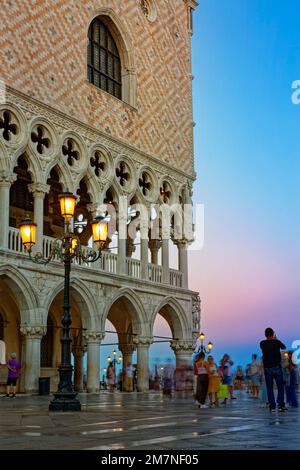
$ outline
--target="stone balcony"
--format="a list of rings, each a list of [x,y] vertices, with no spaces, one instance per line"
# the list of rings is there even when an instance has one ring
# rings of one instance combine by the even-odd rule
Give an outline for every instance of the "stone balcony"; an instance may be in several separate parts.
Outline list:
[[[154,284],[163,284],[163,270],[162,266],[150,263],[148,263],[147,278],[142,279],[141,261],[137,259],[127,257],[125,265],[126,266],[124,275],[131,279],[142,280]],[[107,251],[103,251],[101,259],[100,259],[94,263],[75,263],[77,268],[85,268],[95,270],[100,272],[118,276],[121,274],[118,270],[118,255]],[[22,244],[19,229],[9,227],[8,238],[8,248],[7,252],[14,253],[28,257],[25,249]],[[169,286],[175,288],[184,288],[183,283],[183,274],[179,270],[169,269]],[[43,236],[43,254],[46,258],[50,253],[54,238]],[[88,250],[88,247],[84,247],[84,250]],[[53,261],[59,263],[59,260],[53,260]]]

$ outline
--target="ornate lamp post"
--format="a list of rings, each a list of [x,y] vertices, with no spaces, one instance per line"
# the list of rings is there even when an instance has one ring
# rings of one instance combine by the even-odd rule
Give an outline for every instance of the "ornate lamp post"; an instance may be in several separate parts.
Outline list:
[[[201,343],[200,347],[200,351],[206,353],[210,353],[213,348],[213,343],[211,342],[208,343],[207,348],[204,345],[205,334],[202,331],[199,336],[200,341]]]
[[[108,225],[101,217],[95,219],[92,223],[93,241],[99,247],[97,251],[91,249],[84,254],[79,239],[71,230],[71,220],[74,215],[76,200],[78,198],[68,191],[61,194],[59,198],[61,213],[65,221],[65,231],[63,237],[54,241],[51,251],[48,257],[44,258],[41,252],[32,253],[32,249],[36,242],[36,231],[37,225],[27,216],[20,225],[20,232],[23,244],[29,253],[29,257],[34,263],[41,264],[47,264],[54,258],[59,260],[64,263],[65,274],[64,277],[64,291],[63,314],[62,318],[63,334],[61,340],[61,363],[59,367],[59,380],[58,389],[49,405],[49,411],[81,411],[81,406],[80,402],[76,397],[72,383],[72,377],[73,367],[71,363],[71,348],[70,327],[72,322],[70,300],[70,277],[71,265],[74,260],[89,263],[94,262],[100,259],[107,239]]]

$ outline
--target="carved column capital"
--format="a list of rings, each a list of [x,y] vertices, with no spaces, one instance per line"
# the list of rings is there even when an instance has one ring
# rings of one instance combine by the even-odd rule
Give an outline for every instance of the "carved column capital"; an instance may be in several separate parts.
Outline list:
[[[133,344],[137,347],[143,347],[148,348],[153,342],[153,337],[147,337],[139,336],[133,338]]]
[[[159,251],[160,247],[161,249],[162,244],[161,240],[157,239],[150,239],[149,242],[149,249],[152,251]]]
[[[83,332],[83,338],[85,339],[86,343],[101,343],[105,336],[105,333],[94,330],[87,330]]]
[[[33,193],[34,196],[40,197],[44,197],[46,193],[47,194],[48,194],[50,190],[50,185],[41,183],[33,183],[29,185],[28,184],[28,188],[31,193]]]
[[[5,187],[10,187],[15,180],[16,182],[17,176],[16,174],[6,170],[1,170],[0,173],[0,186]]]
[[[35,339],[41,338],[46,334],[47,330],[47,326],[43,325],[24,325],[24,324],[20,326],[20,328],[21,334],[32,339],[37,338]]]
[[[190,352],[191,356],[195,348],[195,342],[191,340],[172,340],[170,344],[171,347],[175,354],[182,353],[186,354]]]

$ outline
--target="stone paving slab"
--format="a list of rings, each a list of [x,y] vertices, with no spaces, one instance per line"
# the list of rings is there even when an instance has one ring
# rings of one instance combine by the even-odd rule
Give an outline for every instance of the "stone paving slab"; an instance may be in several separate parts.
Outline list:
[[[250,400],[246,393],[240,393],[237,399],[225,407],[210,409],[198,409],[191,399],[164,399],[159,392],[146,394],[127,394],[103,392],[98,395],[81,394],[82,412],[50,413],[47,408],[51,397],[29,396],[19,396],[13,400],[0,399],[0,449],[73,449],[87,449],[102,450],[117,449],[140,450],[201,450],[205,449],[222,450],[246,450],[279,449],[300,450],[300,409],[293,409],[283,414],[270,415],[266,408],[261,408],[256,400]]]

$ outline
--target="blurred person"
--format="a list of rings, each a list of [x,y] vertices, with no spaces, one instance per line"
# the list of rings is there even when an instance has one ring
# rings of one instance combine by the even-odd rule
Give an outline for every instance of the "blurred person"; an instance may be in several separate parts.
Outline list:
[[[207,405],[205,403],[207,395],[208,389],[209,380],[208,375],[208,365],[205,359],[205,353],[201,352],[196,359],[194,363],[194,373],[197,377],[196,399],[199,404],[199,408],[207,408]]]
[[[288,354],[287,361],[284,365],[284,369],[288,371],[289,378],[288,379],[288,387],[289,391],[288,396],[288,404],[292,407],[298,407],[297,390],[296,386],[297,384],[297,366],[293,361],[293,351],[289,351]]]
[[[6,398],[10,398],[10,391],[11,387],[13,388],[13,392],[12,397],[15,398],[16,396],[17,382],[18,380],[23,366],[21,362],[17,360],[17,356],[15,352],[11,353],[11,357],[8,361],[7,363],[8,375],[6,387]]]
[[[110,362],[107,369],[107,375],[108,387],[110,391],[113,391],[115,387],[115,369],[112,362]]]
[[[163,385],[163,395],[170,396],[171,398],[173,386],[174,369],[175,368],[170,365],[166,365],[168,366],[164,366],[163,371],[162,383]]]
[[[237,390],[242,390],[243,388],[244,375],[243,370],[241,366],[238,366],[237,369],[235,379],[236,386]]]
[[[209,381],[208,389],[208,393],[211,407],[215,406],[219,407],[218,395],[219,387],[221,383],[221,379],[219,374],[217,365],[214,362],[213,356],[209,355],[208,358],[207,368]]]
[[[251,387],[252,397],[256,399],[258,399],[261,379],[262,369],[261,363],[259,362],[257,358],[257,354],[253,354],[252,357],[252,361],[250,365],[250,369],[249,371],[251,383]]]
[[[280,341],[276,337],[272,328],[266,328],[265,334],[266,339],[260,342],[260,346],[263,353],[263,363],[267,392],[269,406],[270,412],[275,412],[276,408],[276,404],[274,394],[274,379],[278,388],[277,401],[279,411],[284,412],[286,409],[284,399],[284,386],[283,373],[281,365],[281,356],[280,349],[286,349],[286,346]]]
[[[134,372],[134,368],[131,363],[132,362],[128,362],[124,370],[124,381],[123,390],[125,391],[132,392],[133,390],[133,382]],[[149,377],[149,382],[150,380],[150,375]]]
[[[224,355],[221,361],[221,366],[223,379],[223,383],[224,385],[228,385],[229,395],[230,393],[230,399],[233,400],[237,398],[235,397],[234,396],[234,389],[233,380],[232,367],[234,363],[230,358],[229,354],[224,354]]]

